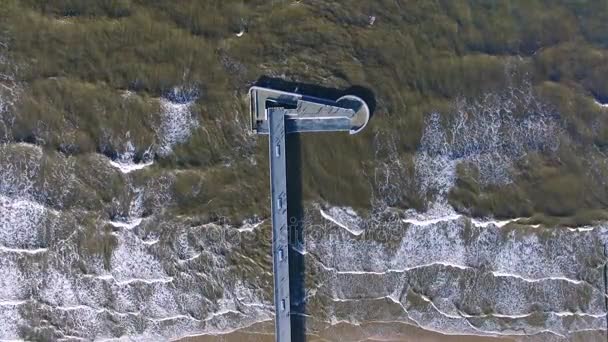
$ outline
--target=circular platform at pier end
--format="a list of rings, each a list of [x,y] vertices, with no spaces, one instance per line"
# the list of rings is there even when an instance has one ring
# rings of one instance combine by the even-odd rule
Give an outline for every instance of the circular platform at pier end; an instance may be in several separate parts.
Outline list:
[[[341,97],[336,101],[339,106],[345,108],[353,109],[355,113],[351,120],[352,126],[350,130],[350,134],[354,134],[358,133],[363,130],[369,121],[370,117],[370,112],[369,108],[367,104],[364,100],[357,96],[353,95],[346,95]]]

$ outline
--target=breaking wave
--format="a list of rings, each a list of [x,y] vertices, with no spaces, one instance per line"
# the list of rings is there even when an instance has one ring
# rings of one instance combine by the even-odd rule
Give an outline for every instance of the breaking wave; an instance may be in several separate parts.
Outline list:
[[[153,164],[153,156],[152,152],[150,148],[144,152],[141,158],[138,158],[136,154],[136,149],[132,142],[129,139],[124,146],[124,151],[117,154],[117,158],[113,159],[109,161],[110,165],[116,168],[121,172],[126,174],[135,171],[143,169]]]
[[[197,127],[199,123],[192,113],[192,108],[198,96],[198,92],[189,89],[181,88],[175,88],[161,99],[161,125],[159,129],[159,143],[158,154],[162,156],[167,156],[173,151],[173,147],[177,144],[185,142],[190,136],[193,129]]]
[[[578,331],[601,331],[606,329],[603,272],[603,247],[608,240],[608,231],[604,225],[595,226],[593,230],[575,231],[565,228],[540,228],[532,230],[521,230],[516,227],[508,228],[492,222],[480,224],[461,216],[430,222],[412,222],[396,217],[373,224],[379,218],[355,219],[350,215],[340,222],[342,208],[321,212],[306,229],[307,266],[316,275],[308,298],[309,306],[321,305],[325,311],[313,318],[333,323],[344,322],[355,325],[367,322],[397,322],[413,324],[424,329],[449,334],[494,335],[532,335],[548,332],[564,341]]]

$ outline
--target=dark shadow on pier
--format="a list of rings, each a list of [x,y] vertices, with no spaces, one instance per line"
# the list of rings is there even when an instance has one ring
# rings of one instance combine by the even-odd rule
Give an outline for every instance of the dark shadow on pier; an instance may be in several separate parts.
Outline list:
[[[255,85],[259,86],[316,97],[331,100],[336,100],[345,95],[354,95],[359,97],[367,103],[370,111],[370,118],[372,118],[374,114],[377,105],[375,95],[372,90],[364,86],[356,85],[351,86],[345,89],[339,89],[321,86],[314,84],[299,82],[288,81],[278,78],[263,76],[256,81]]]
[[[302,194],[302,178],[301,174],[302,166],[300,139],[299,134],[289,134],[286,138],[287,190],[288,200],[287,205],[289,225],[289,238],[290,248],[288,256],[289,262],[291,313],[292,342],[301,342],[306,340],[306,328],[305,313],[306,315],[305,258],[301,253],[304,240],[304,212]]]

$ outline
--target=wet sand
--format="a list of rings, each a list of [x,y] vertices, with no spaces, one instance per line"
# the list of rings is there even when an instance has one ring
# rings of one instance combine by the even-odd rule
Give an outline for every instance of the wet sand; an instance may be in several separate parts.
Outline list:
[[[314,342],[341,341],[390,342],[515,342],[515,338],[505,337],[491,337],[460,335],[446,335],[429,331],[408,324],[396,323],[370,323],[357,326],[346,324],[338,324],[330,327],[317,334],[307,336],[307,342]],[[222,335],[210,335],[194,336],[181,339],[180,342],[241,342],[245,341],[258,342],[274,342],[274,337],[272,330],[272,323],[264,322],[234,332]]]

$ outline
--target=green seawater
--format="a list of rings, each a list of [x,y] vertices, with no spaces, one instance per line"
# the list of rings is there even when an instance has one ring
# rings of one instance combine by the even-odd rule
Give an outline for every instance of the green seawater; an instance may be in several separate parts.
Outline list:
[[[152,178],[178,170],[172,191],[177,203],[170,209],[180,214],[203,213],[236,221],[261,213],[268,215],[266,139],[248,135],[247,89],[263,76],[339,89],[360,86],[372,91],[376,106],[370,126],[360,135],[318,134],[301,137],[302,177],[304,200],[351,206],[365,213],[379,202],[392,207],[423,209],[442,195],[459,211],[475,216],[532,217],[535,221],[576,225],[604,218],[608,197],[607,176],[608,112],[594,101],[608,102],[608,3],[601,1],[353,1],[303,0],[147,1],[127,0],[80,1],[2,0],[0,7],[1,84],[19,88],[18,100],[14,103],[14,122],[0,127],[4,141],[27,141],[78,159],[95,152],[115,157],[129,140],[139,156],[158,143],[158,128],[162,119],[158,99],[178,87],[196,90],[196,100],[191,110],[198,124],[189,138],[173,147],[173,154],[154,156],[156,164],[136,177]],[[508,181],[487,182],[480,179],[477,161],[458,162],[455,182],[447,194],[421,191],[416,176],[416,162],[428,116],[438,112],[448,136],[461,101],[481,105],[488,94],[502,95],[523,88],[546,108],[558,130],[552,133],[560,144],[554,152],[528,145],[505,164]],[[105,203],[116,195],[111,187],[97,188],[89,195]],[[535,109],[519,104],[512,108],[514,118],[535,115]],[[498,127],[502,134],[511,130],[510,123]]]

